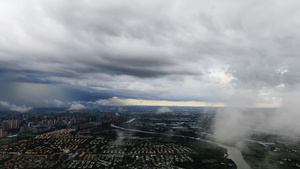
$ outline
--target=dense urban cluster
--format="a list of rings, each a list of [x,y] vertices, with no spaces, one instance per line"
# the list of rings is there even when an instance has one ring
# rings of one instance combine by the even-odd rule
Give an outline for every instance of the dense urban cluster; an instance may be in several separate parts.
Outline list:
[[[142,139],[127,138],[123,140],[118,140],[121,138],[112,139],[108,139],[101,137],[97,137],[81,135],[76,134],[76,129],[61,129],[58,130],[38,135],[28,140],[23,140],[7,145],[1,147],[1,154],[14,154],[11,159],[5,162],[1,167],[6,168],[99,168],[104,167],[139,168],[148,168],[175,168],[177,163],[193,163],[195,160],[190,156],[197,153],[190,148],[176,143],[163,143],[158,141],[154,141],[150,138]]]
[[[184,168],[187,166],[190,168],[196,168],[200,166],[219,168],[235,168],[234,164],[230,159],[225,164],[224,157],[225,150],[214,150],[220,154],[216,157],[210,155],[207,159],[204,155],[198,160],[199,151],[194,149],[189,142],[178,142],[173,138],[164,134],[148,134],[144,135],[138,132],[126,131],[111,126],[111,124],[130,127],[134,126],[139,129],[147,131],[149,125],[144,122],[145,118],[150,122],[156,120],[151,127],[159,129],[163,126],[164,130],[159,131],[174,129],[179,125],[194,125],[198,122],[189,117],[177,116],[165,118],[167,122],[171,124],[166,125],[158,118],[146,115],[141,118],[135,115],[136,111],[131,114],[113,113],[109,112],[105,113],[95,111],[77,112],[71,112],[68,111],[59,113],[44,113],[38,114],[30,113],[2,115],[1,132],[0,159],[0,168],[51,168],[59,169],[70,168]],[[140,118],[140,120],[130,117],[131,115]]]
[[[115,143],[115,140],[96,139],[91,141],[81,153],[76,153],[71,160],[67,160],[63,165],[63,168],[78,168],[86,166],[88,168],[92,168],[96,166],[98,168],[102,166],[110,167],[122,166],[126,168],[139,168],[140,166],[149,167],[165,167],[170,166],[176,162],[193,162],[193,159],[187,154],[194,153],[192,149],[175,144],[164,144],[154,143],[147,140],[140,141],[134,140],[127,140],[121,143]],[[89,151],[90,146],[95,151]]]
[[[104,114],[100,116],[99,114],[95,114],[96,111],[80,112],[75,112],[77,113],[67,111],[66,112],[56,113],[26,113],[18,114],[14,113],[10,114],[2,114],[0,117],[1,122],[0,131],[0,138],[6,137],[8,136],[12,136],[17,133],[36,133],[36,134],[58,129],[61,128],[67,128],[78,129],[80,130],[95,127],[99,125],[104,122],[105,123],[113,122],[114,123],[120,123],[126,121],[127,116],[123,116],[112,114]]]
[[[199,109],[190,110],[181,109],[176,112],[158,114],[154,111],[136,107],[132,110],[115,112],[119,109],[110,109],[103,111],[98,110],[78,112],[72,112],[66,111],[37,113],[33,112],[23,113],[0,113],[1,126],[0,133],[0,162],[0,168],[53,168],[57,169],[78,168],[213,168],[217,169],[226,168],[236,168],[234,162],[227,158],[226,150],[210,143],[205,143],[200,140],[213,140],[211,126],[215,113],[199,113]],[[300,168],[300,147],[298,138],[291,139],[287,145],[285,139],[272,134],[258,133],[245,142],[248,148],[241,151],[246,161],[254,168]]]
[[[156,113],[152,107],[148,109],[137,107],[128,111],[121,109],[110,109],[78,112],[72,112],[66,111],[37,113],[33,112],[23,113],[0,113],[1,126],[0,131],[0,168],[10,169],[17,168],[50,168],[57,169],[80,168],[115,168],[192,168],[235,169],[236,165],[228,156],[227,151],[216,144],[208,143],[200,140],[213,140],[211,125],[213,123],[214,113],[199,113],[199,109],[181,109],[168,113]],[[250,139],[245,142],[248,148],[241,151],[245,160],[254,168],[300,168],[300,150],[299,139],[295,138],[286,144],[285,139],[271,134],[262,133],[252,135]]]

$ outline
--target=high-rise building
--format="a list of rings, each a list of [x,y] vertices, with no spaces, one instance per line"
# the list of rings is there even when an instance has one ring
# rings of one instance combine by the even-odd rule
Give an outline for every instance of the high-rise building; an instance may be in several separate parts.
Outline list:
[[[33,122],[28,122],[28,128],[32,128],[33,126]]]
[[[1,125],[2,129],[5,130],[9,129],[9,124],[7,120],[6,120],[2,122]]]
[[[7,131],[6,131],[2,129],[0,129],[0,138],[6,137],[7,135]]]

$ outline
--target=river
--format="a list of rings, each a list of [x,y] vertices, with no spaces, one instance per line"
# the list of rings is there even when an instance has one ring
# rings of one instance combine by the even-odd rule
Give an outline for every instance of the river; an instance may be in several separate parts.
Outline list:
[[[134,129],[125,128],[117,126],[113,124],[111,124],[111,127],[123,130],[131,131],[136,132],[152,134],[165,135],[171,136],[182,137],[198,140],[199,140],[219,145],[219,146],[224,148],[227,149],[228,153],[228,158],[230,159],[236,164],[237,168],[238,169],[251,169],[249,165],[248,165],[244,159],[240,150],[234,147],[233,147],[208,140],[204,140],[200,138],[183,136],[182,135],[178,135],[159,133],[153,132],[140,130]]]
[[[229,160],[230,159],[236,164],[237,168],[238,169],[251,169],[250,167],[244,159],[242,155],[240,150],[234,147],[229,146],[217,143],[216,144],[223,148],[227,149],[229,157],[228,155]]]

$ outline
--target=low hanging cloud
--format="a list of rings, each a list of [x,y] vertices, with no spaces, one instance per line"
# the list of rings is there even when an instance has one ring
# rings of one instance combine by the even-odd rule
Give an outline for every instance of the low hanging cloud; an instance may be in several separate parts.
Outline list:
[[[300,110],[300,106],[297,101],[300,95],[299,89],[291,93],[287,93],[282,98],[282,102],[280,107],[270,109],[254,108],[238,107],[241,103],[242,105],[247,104],[253,104],[256,96],[254,95],[239,95],[238,100],[232,98],[232,102],[230,107],[217,109],[212,128],[213,128],[214,139],[219,142],[236,146],[243,149],[246,141],[251,138],[251,135],[256,134],[267,133],[282,136],[286,139],[284,140],[288,142],[292,139],[296,139],[299,140],[300,132],[300,124],[297,120],[300,118],[300,114],[298,110]]]
[[[276,109],[275,113],[271,114],[267,119],[265,118],[262,124],[266,125],[262,127],[266,128],[269,131],[273,132],[277,134],[290,137],[293,136],[300,136],[300,124],[298,121],[300,118],[300,114],[299,109],[300,111],[300,105],[298,101],[299,99],[300,94],[299,90],[300,88],[298,88],[298,90],[291,93],[286,94],[282,99],[282,103],[280,108]]]
[[[67,105],[67,104],[60,100],[56,99],[50,100],[46,99],[40,104],[44,107],[52,107],[59,108],[66,107]]]
[[[71,111],[77,111],[86,109],[87,108],[83,105],[79,103],[73,103],[69,109]]]
[[[158,109],[157,113],[159,114],[170,113],[174,111],[167,107],[162,107]]]
[[[126,99],[122,99],[117,97],[111,97],[113,98],[105,99],[100,99],[95,102],[95,104],[103,106],[119,106],[126,105]]]
[[[26,105],[19,106],[14,104],[10,104],[9,102],[4,101],[0,101],[0,109],[3,110],[15,111],[20,112],[26,112],[32,109],[31,107],[27,107]]]

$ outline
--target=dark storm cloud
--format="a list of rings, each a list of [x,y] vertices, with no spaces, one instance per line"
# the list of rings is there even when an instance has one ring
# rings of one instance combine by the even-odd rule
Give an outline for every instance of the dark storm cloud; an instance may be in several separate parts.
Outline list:
[[[134,58],[127,58],[123,56],[102,56],[101,61],[93,60],[83,60],[78,67],[67,66],[67,70],[71,70],[77,74],[92,73],[104,73],[114,75],[130,75],[141,78],[146,77],[150,77],[163,76],[175,74],[182,75],[192,75],[197,73],[192,71],[169,68],[172,66],[176,66],[178,64],[173,61],[166,58],[156,59],[151,58],[151,56],[142,59],[138,57]],[[76,76],[76,74],[73,75]]]

